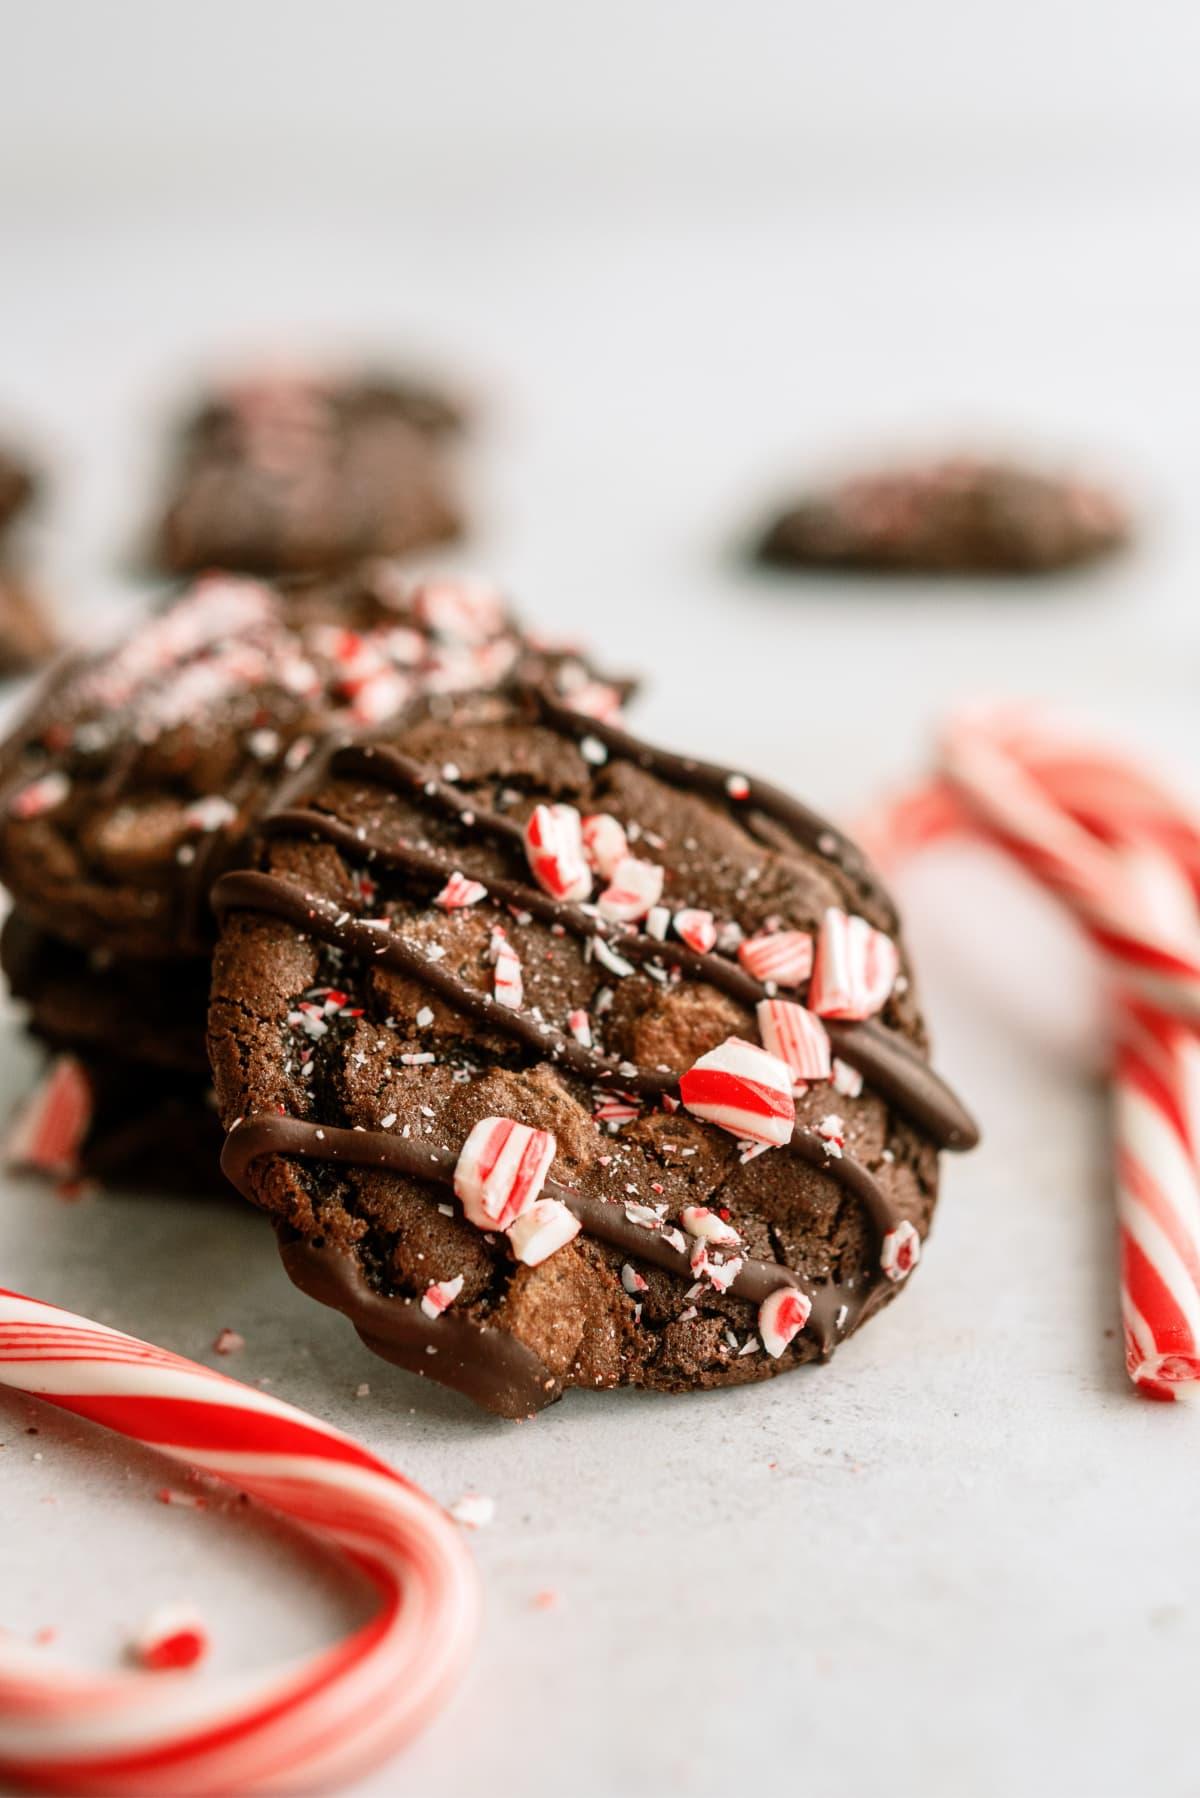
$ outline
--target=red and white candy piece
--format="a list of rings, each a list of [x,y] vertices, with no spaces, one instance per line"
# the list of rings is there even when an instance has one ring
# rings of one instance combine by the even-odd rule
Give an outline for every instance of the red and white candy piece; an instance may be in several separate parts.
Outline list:
[[[902,1220],[885,1234],[881,1247],[880,1266],[886,1277],[893,1282],[903,1281],[920,1261],[921,1239],[914,1225],[909,1220]]]
[[[496,926],[491,933],[490,950],[494,966],[493,995],[497,1003],[513,1010],[521,1009],[524,994],[522,965],[520,959],[501,926]]]
[[[93,1673],[48,1659],[45,1650],[0,1631],[0,1775],[7,1784],[56,1790],[84,1798],[116,1793],[171,1794],[331,1791],[375,1766],[431,1719],[457,1682],[475,1633],[478,1603],[471,1562],[446,1514],[392,1468],[350,1438],[272,1396],[122,1333],[24,1296],[0,1292],[0,1383],[121,1434],[273,1508],[350,1562],[378,1599],[376,1613],[341,1641],[277,1666],[226,1676],[220,1683],[182,1681],[142,1669]]]
[[[705,1206],[684,1206],[679,1217],[684,1229],[690,1236],[717,1247],[733,1247],[740,1244],[741,1238],[736,1229],[716,1212]]]
[[[567,1024],[571,1036],[583,1047],[590,1049],[593,1045],[593,1035],[590,1016],[586,1009],[576,1008],[568,1013]]]
[[[632,856],[625,856],[616,865],[609,885],[599,896],[598,905],[601,915],[611,922],[634,922],[644,918],[660,899],[664,881],[664,871],[660,866]]]
[[[811,1300],[806,1293],[792,1286],[783,1286],[768,1296],[760,1306],[758,1320],[759,1333],[765,1350],[773,1358],[778,1358],[807,1324],[812,1308]]]
[[[680,1098],[690,1113],[714,1124],[741,1139],[766,1146],[781,1146],[790,1140],[796,1119],[791,1072],[781,1060],[742,1038],[731,1037],[701,1057],[680,1079]]]
[[[619,689],[609,684],[596,681],[588,681],[575,687],[565,695],[565,703],[574,711],[602,722],[610,722],[620,716],[622,695]]]
[[[529,1266],[538,1266],[572,1240],[580,1232],[580,1222],[564,1203],[558,1200],[545,1198],[536,1200],[507,1230],[508,1239],[517,1261]]]
[[[465,908],[480,902],[487,897],[487,887],[477,880],[467,877],[460,871],[456,870],[433,900],[434,905],[446,910]]]
[[[536,807],[525,827],[525,845],[528,862],[536,880],[553,897],[561,901],[580,902],[587,900],[592,890],[592,874],[584,855],[581,816],[576,808],[567,804],[541,805]]]
[[[64,772],[54,770],[33,780],[23,787],[10,799],[8,807],[10,814],[21,820],[28,820],[45,814],[61,805],[70,792],[70,781]]]
[[[820,1018],[804,1007],[792,1001],[771,999],[761,1001],[755,1010],[764,1048],[787,1065],[797,1083],[827,1080],[832,1072],[832,1056],[828,1034]]]
[[[455,1170],[454,1188],[469,1221],[484,1230],[506,1230],[538,1201],[556,1152],[555,1135],[502,1117],[489,1117],[476,1124],[463,1145]]]
[[[807,932],[790,930],[761,933],[745,940],[738,946],[737,955],[743,967],[755,978],[781,986],[796,987],[803,983],[812,971],[814,953],[812,938]]]
[[[627,834],[619,820],[609,813],[596,813],[583,816],[581,828],[582,843],[586,860],[593,869],[607,881],[612,878],[618,865],[629,853]]]
[[[18,1114],[5,1144],[5,1158],[11,1165],[35,1168],[50,1174],[67,1175],[77,1172],[80,1152],[91,1124],[94,1104],[93,1087],[81,1063],[70,1055],[57,1056]]]
[[[422,624],[439,636],[469,644],[480,644],[497,635],[504,629],[506,622],[503,601],[497,590],[484,582],[461,579],[442,578],[421,583],[412,597],[413,613]]]
[[[713,914],[709,911],[701,908],[684,908],[674,914],[674,927],[681,940],[697,953],[710,953],[717,942],[717,929]]]
[[[195,1666],[206,1654],[209,1644],[207,1631],[198,1613],[190,1605],[161,1606],[147,1618],[130,1644],[131,1656],[144,1668],[155,1671],[176,1671]]]
[[[421,1311],[430,1319],[437,1319],[451,1306],[461,1293],[464,1285],[464,1276],[460,1274],[450,1280],[431,1283],[421,1298]]]
[[[881,1010],[890,996],[900,967],[895,942],[860,917],[831,907],[824,915],[819,932],[808,1000],[809,1007],[820,1016],[859,1020],[867,1019]]]

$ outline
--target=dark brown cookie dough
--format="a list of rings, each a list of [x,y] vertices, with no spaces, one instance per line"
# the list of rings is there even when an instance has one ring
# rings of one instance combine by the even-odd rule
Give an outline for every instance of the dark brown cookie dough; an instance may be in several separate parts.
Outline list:
[[[965,456],[866,473],[812,493],[776,517],[757,545],[758,559],[775,565],[902,573],[959,574],[1038,574],[1085,563],[1113,551],[1129,539],[1129,522],[1119,502],[1104,490],[1081,481],[999,462]]]
[[[204,1038],[211,964],[204,956],[170,962],[122,959],[105,950],[85,950],[40,928],[25,912],[13,910],[0,931],[0,964],[13,997],[27,1009],[30,1031],[50,1047],[96,1058],[110,1055],[188,1078],[207,1079],[208,1065]]]
[[[755,1005],[770,993],[737,957],[738,933],[815,930],[832,907],[894,934],[895,910],[855,849],[822,820],[766,785],[649,749],[610,725],[589,724],[537,688],[514,697],[462,700],[451,714],[333,754],[312,784],[266,821],[254,869],[224,877],[214,895],[224,923],[215,958],[209,1042],[231,1180],[274,1218],[292,1279],[349,1316],[371,1348],[506,1415],[525,1415],[573,1386],[640,1385],[675,1391],[748,1382],[828,1354],[897,1290],[884,1271],[894,1232],[926,1234],[936,1198],[938,1149],[974,1141],[971,1120],[928,1066],[924,1032],[906,972],[873,1022],[828,1022],[838,1084],[817,1080],[795,1098],[797,1129],[788,1144],[745,1159],[737,1136],[679,1108],[679,1079],[703,1053],[735,1036],[759,1042]],[[582,1231],[539,1265],[517,1265],[505,1237],[469,1223],[452,1190],[454,1164],[472,1128],[491,1117],[552,1132],[557,1147],[546,1190],[582,1222]],[[594,904],[558,903],[532,878],[522,828],[539,802],[616,818],[635,857],[665,871],[660,905],[636,926],[606,921]],[[808,1326],[773,1360],[759,1343],[760,1305],[785,1286],[812,1300]],[[690,1207],[707,1207],[738,1233],[736,1252],[684,1234]],[[677,933],[684,907],[710,912],[721,931],[712,954],[689,948]],[[436,1311],[438,1283],[452,1283],[450,1309]],[[518,957],[522,994],[513,994],[508,950]]]
[[[201,578],[167,609],[110,650],[62,666],[0,751],[0,877],[24,910],[53,935],[132,959],[204,954],[212,935],[207,899],[212,878],[233,859],[262,806],[291,783],[322,732],[332,727],[360,728],[397,715],[418,698],[502,684],[524,660],[541,666],[493,590],[457,580],[413,581],[388,561],[374,561],[339,577],[275,584],[222,575]],[[565,684],[587,680],[581,664],[559,658],[556,677]]]
[[[179,574],[218,566],[255,574],[337,568],[365,555],[395,555],[457,537],[462,523],[441,444],[463,424],[456,402],[428,385],[384,378],[269,374],[231,386],[197,409],[182,435],[163,516],[155,534],[154,557],[160,567]]]

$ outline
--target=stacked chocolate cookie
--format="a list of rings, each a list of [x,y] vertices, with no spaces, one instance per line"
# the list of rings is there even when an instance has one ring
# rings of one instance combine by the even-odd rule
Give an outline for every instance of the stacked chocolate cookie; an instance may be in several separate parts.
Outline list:
[[[287,1272],[311,1296],[346,1313],[370,1348],[507,1416],[525,1416],[574,1386],[633,1384],[675,1390],[745,1383],[829,1354],[894,1295],[916,1262],[936,1201],[939,1150],[973,1143],[972,1121],[932,1069],[891,902],[849,841],[802,805],[743,774],[661,751],[571,709],[536,679],[506,697],[465,697],[443,713],[334,749],[263,813],[250,867],[222,876],[213,895],[224,924],[215,959],[209,1043],[232,1183],[274,1218]]]
[[[14,993],[27,1004],[35,1032],[70,1058],[59,1063],[14,1145],[18,1154],[40,1163],[160,1177],[164,1142],[173,1182],[214,1186],[218,1143],[209,1094],[204,1022],[213,927],[208,900],[213,879],[239,859],[255,822],[291,786],[328,731],[354,732],[425,701],[436,711],[453,693],[505,685],[524,663],[546,672],[492,589],[459,581],[416,581],[390,561],[373,561],[336,576],[271,583],[230,575],[203,576],[115,647],[65,661],[0,751],[0,875],[15,901],[0,950]],[[553,673],[564,688],[587,679],[580,665],[559,658]],[[179,1129],[205,1148],[199,1156],[171,1152]]]

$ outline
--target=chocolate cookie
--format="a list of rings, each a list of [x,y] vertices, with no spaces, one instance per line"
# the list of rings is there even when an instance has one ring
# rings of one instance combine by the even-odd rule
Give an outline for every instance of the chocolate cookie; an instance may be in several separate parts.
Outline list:
[[[1127,515],[1113,496],[1086,483],[1002,463],[965,457],[864,474],[808,496],[774,520],[757,546],[759,560],[777,565],[934,574],[1036,574],[1087,562],[1121,547],[1130,536]]]
[[[14,450],[0,446],[0,535],[6,533],[10,525],[26,508],[32,499],[36,489],[36,477],[30,465]]]
[[[614,726],[582,719],[536,686],[511,699],[465,698],[446,716],[338,749],[265,821],[254,868],[224,876],[213,895],[224,924],[215,957],[209,1043],[219,1106],[230,1131],[222,1163],[231,1182],[275,1219],[287,1272],[305,1291],[344,1312],[377,1352],[511,1417],[537,1410],[570,1386],[640,1385],[673,1391],[745,1383],[829,1354],[893,1295],[916,1259],[936,1202],[938,1149],[970,1147],[975,1126],[931,1068],[890,900],[851,844],[806,808],[757,780],[647,747]]]
[[[266,376],[228,388],[198,409],[183,431],[164,515],[155,535],[155,560],[167,570],[183,573],[214,567],[261,573],[331,569],[365,555],[393,555],[457,537],[461,521],[439,442],[462,425],[454,401],[425,385],[371,377],[323,378],[318,375]]]
[[[360,727],[398,714],[416,697],[498,685],[531,653],[493,590],[455,580],[412,581],[378,560],[340,577],[275,586],[231,576],[202,578],[160,615],[108,651],[69,663],[56,675],[0,752],[0,877],[24,910],[53,935],[129,958],[196,956],[206,951],[213,935],[206,897],[214,874],[236,856],[246,832],[271,798],[292,783],[321,732],[337,724]],[[579,664],[563,661],[558,672],[562,682],[587,679]]]

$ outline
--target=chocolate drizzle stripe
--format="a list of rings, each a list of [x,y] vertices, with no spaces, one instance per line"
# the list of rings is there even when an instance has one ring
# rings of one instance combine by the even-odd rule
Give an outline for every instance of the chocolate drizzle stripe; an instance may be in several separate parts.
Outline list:
[[[943,1080],[898,1034],[877,1023],[824,1020],[835,1051],[862,1074],[882,1097],[923,1127],[942,1148],[968,1149],[979,1139],[973,1120]],[[490,900],[526,912],[551,925],[560,924],[582,940],[599,935],[627,959],[639,964],[656,963],[695,975],[751,1008],[768,995],[762,983],[722,956],[615,927],[583,906],[555,900],[523,883],[482,875]],[[443,882],[460,868],[457,861],[405,843],[387,846],[364,836],[327,814],[301,806],[272,813],[263,823],[268,835],[309,834],[334,844],[351,856]],[[473,813],[479,824],[508,823],[487,813]],[[428,788],[416,763],[413,786]]]
[[[402,972],[422,982],[453,1007],[514,1038],[539,1055],[557,1061],[588,1079],[619,1079],[623,1085],[653,1095],[669,1090],[676,1082],[673,1074],[639,1070],[602,1056],[523,1010],[508,1007],[444,969],[425,951],[395,935],[383,924],[375,926],[355,918],[321,895],[307,894],[285,878],[257,872],[236,872],[222,877],[213,890],[213,904],[220,916],[242,907],[281,917],[300,931],[341,949],[350,949],[365,959]]]

